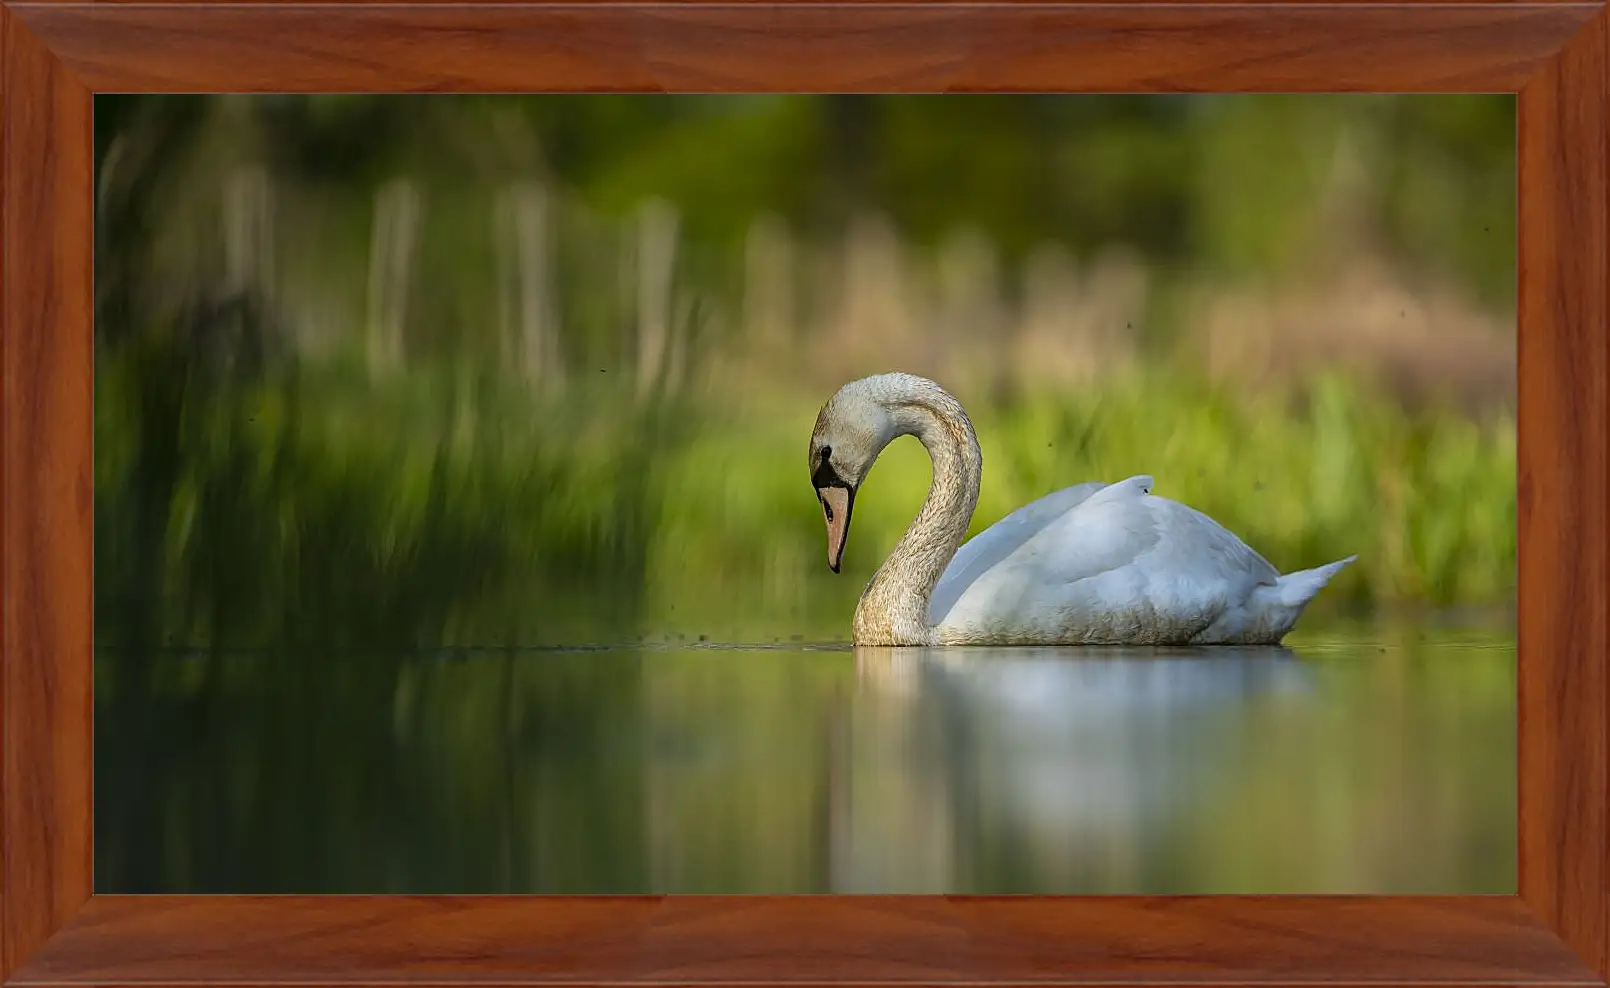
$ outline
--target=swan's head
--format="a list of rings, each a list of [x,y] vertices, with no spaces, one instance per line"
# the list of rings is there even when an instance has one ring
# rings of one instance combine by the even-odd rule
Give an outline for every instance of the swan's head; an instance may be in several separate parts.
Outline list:
[[[813,485],[822,508],[827,530],[829,565],[835,573],[839,571],[846,542],[856,493],[878,455],[897,433],[895,423],[883,399],[886,388],[879,387],[891,374],[851,382],[839,390],[822,408],[817,418],[809,446],[808,463]]]

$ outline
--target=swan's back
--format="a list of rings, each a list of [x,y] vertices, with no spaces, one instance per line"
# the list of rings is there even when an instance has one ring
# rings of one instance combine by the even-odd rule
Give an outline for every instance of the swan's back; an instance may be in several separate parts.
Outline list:
[[[1058,492],[1017,512],[973,540],[982,544],[948,568],[933,601],[942,641],[959,644],[971,641],[1183,643],[1245,609],[1261,587],[1276,587],[1281,576],[1269,562],[1213,519],[1186,505],[1150,494],[1152,478],[1140,475],[1112,485],[1088,484]]]
[[[1090,481],[1055,491],[1015,510],[962,545],[938,581],[930,602],[930,624],[940,624],[965,590],[980,576],[1010,556],[1030,539],[1107,484],[1097,481]]]

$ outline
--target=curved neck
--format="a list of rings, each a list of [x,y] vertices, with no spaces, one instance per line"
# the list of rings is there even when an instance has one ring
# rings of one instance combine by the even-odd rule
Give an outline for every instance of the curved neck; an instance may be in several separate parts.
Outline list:
[[[924,393],[892,396],[882,402],[895,426],[894,436],[916,435],[932,459],[933,476],[929,492],[917,516],[864,590],[853,621],[857,644],[896,645],[930,645],[929,604],[935,586],[961,544],[977,502],[982,470],[982,455],[971,423],[958,401],[936,387]]]

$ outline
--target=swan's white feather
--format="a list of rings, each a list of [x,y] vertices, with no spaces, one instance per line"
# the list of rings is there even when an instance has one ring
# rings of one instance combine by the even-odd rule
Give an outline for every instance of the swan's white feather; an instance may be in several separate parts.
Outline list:
[[[1015,510],[969,540],[960,547],[940,578],[930,601],[930,621],[935,624],[941,623],[962,592],[982,574],[998,564],[1051,522],[1061,517],[1075,506],[1106,485],[1098,481],[1091,481],[1055,491]]]
[[[974,538],[984,543],[946,573],[940,585],[948,595],[943,612],[935,606],[937,640],[944,643],[1020,641],[1202,643],[1277,640],[1295,621],[1303,606],[1347,560],[1301,581],[1300,593],[1280,592],[1284,578],[1264,558],[1208,516],[1184,504],[1151,494],[1152,478],[1143,475],[1110,485],[1079,485],[1028,505],[1026,518],[1007,517],[1008,529],[995,536],[993,527]]]

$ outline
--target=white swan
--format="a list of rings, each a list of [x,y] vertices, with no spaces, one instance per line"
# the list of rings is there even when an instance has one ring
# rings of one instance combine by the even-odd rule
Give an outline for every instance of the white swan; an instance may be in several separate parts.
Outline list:
[[[933,483],[918,515],[864,590],[854,615],[853,638],[856,645],[1276,644],[1288,633],[1309,601],[1356,556],[1285,575],[1215,521],[1188,506],[1151,494],[1152,477],[1142,475],[1112,484],[1089,482],[1054,492],[1013,512],[962,545],[978,496],[983,460],[973,428],[961,404],[931,380],[892,372],[846,384],[822,407],[809,447],[809,466],[827,526],[829,566],[838,573],[857,491],[879,453],[899,435],[917,435],[933,460]]]

